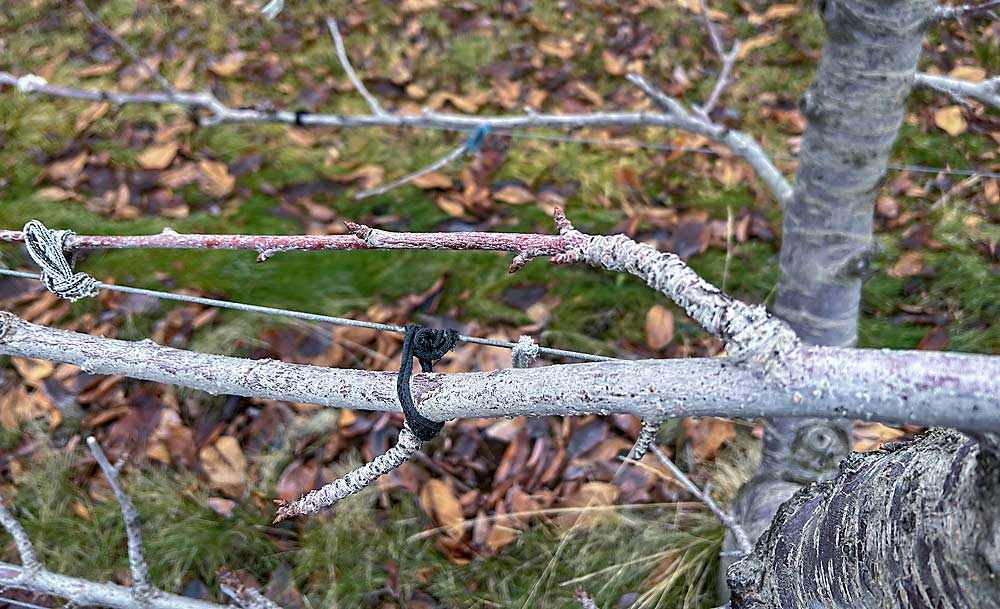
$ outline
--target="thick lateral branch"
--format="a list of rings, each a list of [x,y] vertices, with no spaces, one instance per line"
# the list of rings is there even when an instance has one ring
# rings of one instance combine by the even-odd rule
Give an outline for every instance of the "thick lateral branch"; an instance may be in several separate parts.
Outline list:
[[[714,416],[746,418],[798,416],[841,417],[941,426],[982,431],[1000,431],[1000,358],[952,353],[843,349],[799,345],[783,355],[782,375],[762,373],[758,367],[724,358],[574,364],[462,374],[415,374],[412,381],[414,398],[421,413],[434,420],[530,415],[547,416],[624,413],[647,418]],[[148,340],[129,342],[37,326],[7,313],[5,331],[0,332],[0,353],[76,364],[92,374],[115,374],[220,393],[360,409],[399,412],[395,373],[323,368],[268,360],[252,360],[199,353],[160,346]]]
[[[1000,110],[1000,76],[979,82],[974,82],[937,75],[922,73],[916,73],[914,83],[916,85],[931,88],[944,93],[960,101],[964,101],[968,98],[972,98],[996,110]]]

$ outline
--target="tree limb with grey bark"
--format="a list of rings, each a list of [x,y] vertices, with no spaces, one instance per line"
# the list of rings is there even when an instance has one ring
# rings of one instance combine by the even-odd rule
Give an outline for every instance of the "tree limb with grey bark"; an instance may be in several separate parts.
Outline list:
[[[807,121],[794,185],[788,182],[753,138],[713,123],[710,114],[731,75],[737,44],[727,52],[702,5],[710,39],[724,66],[706,103],[688,108],[639,75],[628,76],[657,110],[566,115],[475,116],[429,112],[404,116],[383,108],[353,69],[336,22],[328,23],[336,51],[347,76],[372,112],[360,115],[326,115],[257,108],[232,108],[209,93],[155,92],[125,93],[52,85],[35,75],[0,72],[0,83],[30,94],[129,104],[180,104],[201,112],[201,123],[274,122],[307,126],[370,127],[434,127],[459,130],[652,126],[687,130],[729,147],[753,167],[784,210],[778,294],[772,311],[733,299],[699,277],[681,259],[619,235],[586,235],[558,214],[559,235],[520,235],[395,233],[350,224],[352,234],[334,238],[160,235],[117,238],[67,236],[62,247],[228,247],[266,252],[308,250],[407,249],[501,250],[513,253],[512,272],[538,256],[636,275],[678,304],[699,325],[726,344],[727,357],[563,365],[482,373],[415,374],[412,383],[416,406],[430,420],[523,415],[633,414],[651,422],[677,416],[765,417],[762,467],[736,500],[732,531],[745,530],[756,545],[747,553],[748,540],[733,532],[729,541],[743,548],[743,557],[728,569],[726,589],[734,608],[1000,607],[1000,440],[1000,356],[855,349],[860,286],[874,252],[870,218],[913,85],[998,107],[996,78],[975,84],[915,72],[926,29],[941,20],[989,13],[996,2],[947,8],[925,0],[828,0],[819,6],[828,35],[816,80],[800,103]],[[171,349],[147,341],[126,342],[36,326],[7,313],[0,317],[0,353],[74,363],[95,374],[118,374],[213,392],[307,402],[325,406],[398,411],[394,373],[326,369],[265,360],[250,360]],[[25,566],[0,565],[0,584],[99,587],[104,597],[80,595],[81,601],[128,607],[170,600],[144,577],[138,528],[127,526],[133,589],[61,579],[41,568],[11,513],[2,510],[0,521],[13,535]],[[947,427],[911,442],[844,459],[851,445],[847,418]],[[236,591],[231,597],[264,607],[262,596]],[[20,231],[3,231],[0,241],[23,241]],[[273,17],[285,3],[270,2],[265,12]]]

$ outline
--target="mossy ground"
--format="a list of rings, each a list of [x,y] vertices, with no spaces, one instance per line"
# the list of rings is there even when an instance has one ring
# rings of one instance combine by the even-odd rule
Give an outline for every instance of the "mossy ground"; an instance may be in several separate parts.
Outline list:
[[[399,568],[401,587],[414,586],[417,572],[430,583],[419,587],[449,607],[571,607],[573,586],[560,585],[579,577],[603,607],[636,590],[647,607],[706,607],[722,531],[698,509],[674,505],[621,507],[604,523],[568,534],[556,526],[537,524],[497,557],[457,566],[417,536],[427,525],[413,499],[399,495],[391,511],[373,508],[369,495],[346,503],[335,515],[307,520],[292,533],[269,530],[263,508],[247,500],[226,519],[207,508],[195,477],[153,466],[128,478],[129,487],[145,521],[153,574],[164,588],[178,591],[194,578],[214,585],[215,571],[224,564],[248,570],[264,582],[281,562],[290,565],[307,607],[380,606],[391,563]],[[544,340],[561,347],[615,354],[623,343],[643,343],[645,311],[663,300],[634,278],[534,262],[511,278],[505,257],[488,253],[380,252],[278,255],[260,266],[247,252],[118,251],[87,254],[80,267],[95,276],[142,287],[163,288],[155,273],[168,271],[177,287],[197,288],[236,300],[337,315],[426,290],[440,275],[448,275],[441,307],[459,320],[515,325],[527,322],[523,312],[498,300],[505,289],[520,284],[545,284],[558,299]],[[253,154],[264,155],[260,170],[238,179],[241,195],[216,214],[198,212],[181,219],[149,217],[115,223],[75,202],[48,202],[34,196],[47,159],[76,137],[74,120],[86,104],[37,98],[0,91],[0,228],[17,228],[30,218],[83,233],[134,234],[157,232],[167,225],[181,232],[298,233],[300,222],[273,214],[273,191],[328,176],[324,151],[331,146],[360,165],[379,165],[390,178],[420,167],[452,149],[463,136],[438,132],[359,129],[317,132],[315,147],[291,146],[283,126],[227,125],[199,128],[186,141],[192,151],[228,162]],[[885,251],[864,287],[859,344],[870,347],[914,348],[928,328],[892,319],[900,303],[946,311],[951,350],[1000,353],[1000,275],[975,244],[1000,239],[996,218],[983,220],[961,197],[933,208],[934,198],[899,197],[903,209],[923,212],[941,246],[927,254],[928,275],[900,280],[886,274],[900,253],[898,234],[879,235]],[[219,57],[231,49],[226,40],[249,52],[287,30],[301,33],[296,49],[286,55],[287,74],[278,90],[241,78],[225,80],[225,92],[249,100],[267,97],[283,107],[296,107],[303,74],[317,70],[343,78],[316,10],[291,1],[284,25],[262,22],[242,3],[206,1],[184,9],[156,8],[135,23],[126,36],[139,50],[162,48],[183,19],[188,21],[177,44]],[[126,569],[122,528],[114,502],[96,502],[77,483],[77,454],[50,458],[18,481],[17,507],[49,567],[86,577],[110,578]],[[602,233],[627,216],[625,208],[599,206],[594,198],[627,199],[613,174],[623,165],[644,173],[662,152],[515,139],[498,177],[528,180],[552,173],[580,181],[567,209],[580,229]],[[788,135],[776,121],[757,120],[757,101],[764,92],[794,102],[811,80],[816,66],[791,43],[818,50],[824,33],[809,10],[780,23],[783,40],[749,55],[724,103],[745,117],[740,126],[784,154]],[[50,81],[74,84],[91,45],[84,19],[59,1],[16,3],[0,19],[0,68],[19,73],[37,70],[65,52]],[[453,32],[439,13],[419,13],[421,28],[440,41],[442,52],[422,54],[412,70],[440,90],[466,91],[490,87],[480,68],[508,57],[508,50],[534,41],[527,25],[500,22],[493,39]],[[777,279],[777,244],[751,240],[724,251],[714,248],[690,261],[699,273],[739,297],[759,302],[770,298]],[[684,156],[662,165],[663,184],[685,186],[668,204],[723,220],[732,209],[760,208],[778,229],[781,210],[743,185],[724,186]],[[967,168],[997,146],[983,133],[957,137],[908,121],[896,146],[895,162]],[[422,190],[406,187],[358,203],[341,193],[315,197],[346,219],[387,212],[405,218],[409,230],[432,230],[449,219]],[[646,65],[653,74],[669,74],[666,66],[708,62],[689,42],[703,40],[698,21],[690,13],[672,8],[646,13],[648,26],[667,40]],[[366,26],[348,37],[349,47],[371,48],[361,71],[366,78],[380,75],[405,49],[404,42],[378,32],[399,22],[391,3],[371,3]],[[129,107],[96,121],[85,133],[92,148],[106,150],[122,166],[134,165],[138,150],[110,142],[122,124],[163,124],[184,114],[173,108]],[[194,347],[226,353],[232,338],[260,329],[260,317],[227,312],[195,338]],[[587,78],[593,88],[608,95],[623,83],[603,70],[599,40],[588,53],[564,62],[570,78]],[[552,232],[552,221],[538,207],[497,205],[501,230]],[[586,2],[568,23],[585,37],[601,23],[600,3]],[[569,26],[557,2],[536,2],[532,14],[539,24],[558,30]],[[130,19],[136,5],[128,0],[112,0],[96,6],[103,20],[114,25]],[[990,73],[1000,73],[1000,53],[995,39],[975,43],[975,61]],[[354,94],[335,94],[317,111],[365,112],[364,103]],[[689,100],[700,100],[712,84],[695,70]],[[0,252],[0,263],[12,266],[23,261],[13,247]],[[922,92],[911,102],[916,115],[935,97]],[[660,142],[670,134],[647,129],[633,137]],[[152,320],[137,319],[129,332],[141,338]],[[116,86],[112,76],[86,80],[89,86]],[[183,193],[196,208],[206,195],[193,189]],[[345,1],[323,8],[335,16],[350,9]],[[736,31],[751,38],[757,30],[740,19]],[[702,336],[693,325],[680,323],[679,335]],[[661,183],[649,183],[647,195],[656,202]],[[168,62],[161,70],[171,80],[179,66]],[[735,2],[717,6],[735,15]],[[197,72],[194,90],[206,85]],[[497,3],[481,2],[487,12]]]

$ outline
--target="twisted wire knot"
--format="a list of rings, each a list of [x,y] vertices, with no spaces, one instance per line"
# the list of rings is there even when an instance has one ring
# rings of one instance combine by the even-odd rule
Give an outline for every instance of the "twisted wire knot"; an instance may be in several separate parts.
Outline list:
[[[22,93],[28,94],[37,90],[38,88],[46,86],[48,83],[46,79],[40,76],[33,74],[27,74],[17,79],[15,87]]]
[[[512,367],[517,368],[527,368],[538,356],[540,352],[540,348],[529,335],[521,335],[516,345],[512,350]]]
[[[39,279],[47,289],[59,297],[73,301],[86,297],[96,296],[99,290],[99,282],[85,273],[80,272],[74,273],[71,262],[64,254],[64,244],[67,237],[76,234],[72,231],[49,229],[37,220],[31,220],[23,228],[24,241],[28,254],[40,269]]]
[[[405,423],[419,440],[426,441],[432,440],[443,427],[444,423],[432,420],[419,413],[415,407],[410,389],[410,380],[413,369],[413,357],[417,357],[423,372],[432,372],[435,361],[440,359],[448,352],[453,349],[458,339],[459,334],[455,329],[437,330],[417,325],[408,325],[406,329],[397,384],[397,393],[404,413]]]

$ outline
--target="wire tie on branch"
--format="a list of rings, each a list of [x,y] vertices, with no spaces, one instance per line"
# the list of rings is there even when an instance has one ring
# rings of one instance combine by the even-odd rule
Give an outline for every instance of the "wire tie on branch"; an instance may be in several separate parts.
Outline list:
[[[433,439],[445,424],[431,420],[419,413],[414,405],[410,388],[414,356],[420,361],[423,372],[432,372],[434,363],[455,347],[459,334],[454,329],[438,330],[410,324],[406,328],[397,383],[397,392],[402,408],[405,421],[396,444],[380,456],[329,484],[309,492],[295,501],[274,500],[278,507],[273,523],[278,523],[296,516],[316,513],[334,506],[341,500],[366,488],[382,476],[398,468],[418,450],[423,442]]]
[[[28,94],[40,87],[46,86],[48,83],[45,78],[34,74],[27,74],[17,79],[16,83],[16,87],[22,94]]]
[[[466,141],[464,148],[466,152],[473,153],[477,152],[486,136],[491,132],[491,128],[489,124],[483,124],[471,134]]]
[[[49,229],[37,220],[30,220],[23,228],[25,246],[30,257],[41,269],[39,278],[46,288],[59,297],[73,301],[83,298],[97,296],[99,289],[98,281],[84,272],[74,273],[71,260],[66,257],[63,246],[66,240],[74,231]]]
[[[512,350],[512,368],[528,368],[533,361],[538,357],[540,350],[539,346],[535,343],[531,336],[525,335],[521,335]]]
[[[419,440],[425,442],[433,439],[445,424],[427,418],[418,412],[414,404],[410,388],[410,381],[413,369],[413,356],[419,360],[423,372],[432,372],[434,363],[455,347],[459,334],[455,329],[437,330],[413,324],[407,325],[402,350],[400,367],[397,382],[397,392],[405,419],[405,423]]]

